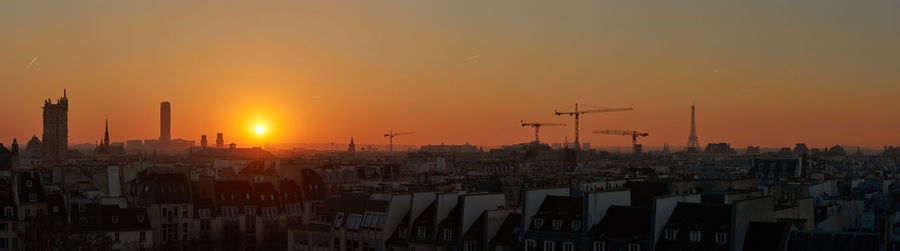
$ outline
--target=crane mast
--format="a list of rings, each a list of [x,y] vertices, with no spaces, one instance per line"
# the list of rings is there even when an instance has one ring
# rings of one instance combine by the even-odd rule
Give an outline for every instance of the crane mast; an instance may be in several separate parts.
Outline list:
[[[537,122],[527,123],[523,121],[520,121],[523,128],[524,127],[529,126],[534,128],[535,130],[535,138],[534,143],[539,143],[539,132],[541,127],[544,126],[564,126],[567,124],[559,123],[555,123]]]
[[[626,136],[631,135],[632,137],[633,149],[633,153],[638,154],[641,152],[641,145],[637,144],[637,137],[645,137],[649,136],[649,132],[645,132],[630,130],[596,130],[592,133],[599,134],[603,134],[624,135]]]
[[[580,115],[590,113],[614,112],[623,111],[630,111],[634,109],[630,108],[608,108],[585,110],[579,110],[579,105],[581,104],[576,103],[574,111],[568,112],[562,112],[555,110],[554,114],[558,116],[565,115],[574,116],[575,122],[575,143],[574,141],[576,151],[581,149],[579,137],[579,125]]]
[[[396,133],[392,130],[391,129],[388,133],[384,134],[384,137],[389,138],[389,152],[392,152],[393,150],[393,144],[392,142],[394,137],[401,135],[413,134],[413,132],[404,132]]]

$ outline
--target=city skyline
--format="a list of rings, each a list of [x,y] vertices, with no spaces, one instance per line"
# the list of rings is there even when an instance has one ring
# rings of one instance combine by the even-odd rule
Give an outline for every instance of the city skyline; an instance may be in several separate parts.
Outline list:
[[[8,93],[3,117],[17,122],[0,124],[0,143],[41,134],[40,101],[67,89],[72,100],[68,126],[70,143],[93,143],[102,132],[104,118],[109,117],[113,141],[157,138],[159,101],[172,101],[172,137],[199,141],[200,136],[222,132],[238,144],[346,142],[352,136],[361,144],[387,144],[382,135],[392,129],[418,132],[398,144],[449,144],[502,145],[529,142],[531,131],[518,125],[520,120],[571,123],[570,119],[553,116],[552,112],[578,102],[605,107],[634,107],[635,111],[584,117],[582,130],[649,130],[652,135],[641,140],[644,145],[681,147],[689,133],[689,104],[696,103],[700,143],[728,142],[735,146],[789,147],[801,142],[818,147],[839,144],[877,149],[900,142],[900,113],[895,93],[900,92],[896,44],[900,41],[897,2],[856,4],[828,1],[815,5],[762,1],[753,3],[709,3],[702,8],[679,7],[676,3],[655,4],[574,2],[564,5],[529,2],[513,6],[497,3],[392,5],[321,3],[266,3],[253,8],[232,8],[238,4],[226,2],[214,8],[194,3],[178,7],[166,1],[144,9],[128,3],[79,3],[86,13],[63,12],[66,2],[50,7],[28,2],[7,2],[0,30],[17,38],[0,42],[6,56],[0,58],[0,80]],[[626,137],[583,134],[581,141],[597,146],[629,145]],[[571,129],[556,128],[541,132],[546,142],[574,141]],[[253,131],[258,124],[266,124],[264,139]],[[165,23],[152,17],[169,12]],[[623,23],[633,24],[627,29],[616,26]],[[65,47],[54,41],[69,41]]]

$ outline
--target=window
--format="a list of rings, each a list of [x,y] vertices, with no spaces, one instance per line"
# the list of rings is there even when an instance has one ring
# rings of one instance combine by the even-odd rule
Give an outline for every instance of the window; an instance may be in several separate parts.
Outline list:
[[[575,250],[574,245],[573,243],[567,242],[565,243],[563,243],[563,251],[573,251]]]
[[[0,238],[0,248],[4,249],[8,248],[8,239],[6,238]]]
[[[715,236],[715,240],[717,244],[721,244],[723,245],[727,243],[727,233],[723,232],[717,232]]]
[[[700,242],[701,240],[702,232],[700,231],[691,231],[690,234],[690,241],[693,242]]]
[[[140,238],[139,240],[142,241],[146,241],[146,232],[142,231],[140,233],[139,239]]]
[[[605,242],[603,241],[594,241],[593,244],[593,251],[605,251]]]
[[[337,226],[341,226],[342,224],[343,217],[343,213],[337,213],[335,217],[334,225]]]
[[[400,239],[406,239],[407,235],[407,230],[405,228],[401,228],[399,231],[399,235]]]
[[[581,231],[581,222],[579,221],[572,221],[571,226],[572,230],[575,231]]]
[[[87,219],[82,217],[82,218],[79,219],[79,226],[83,229],[85,229],[87,226]]]
[[[84,203],[80,203],[79,202],[78,207],[79,212],[85,212],[86,210],[86,205]]]
[[[112,218],[112,222],[115,224],[119,222],[119,217],[117,216],[113,216]]]
[[[26,187],[32,187],[33,183],[32,185],[32,180],[26,180]]]
[[[420,238],[424,238],[426,233],[425,228],[426,227],[418,227],[417,230],[417,236]]]
[[[525,244],[525,250],[528,251],[536,251],[536,241],[532,239],[526,239]]]
[[[31,217],[31,209],[26,209],[25,212],[25,217]]]
[[[443,236],[444,240],[449,241],[451,241],[453,236],[452,231],[451,229],[443,229]]]
[[[677,236],[678,230],[674,229],[666,229],[665,232],[665,239],[668,240],[676,240],[677,238]]]
[[[539,229],[542,228],[543,224],[543,219],[539,218],[535,218],[533,223],[535,228]]]
[[[188,218],[189,216],[190,210],[188,210],[187,206],[184,206],[182,209],[182,217],[184,218]]]
[[[561,220],[553,220],[552,225],[553,223],[553,229],[556,230],[560,230],[562,226],[563,221]]]
[[[52,208],[52,212],[54,213],[58,213],[59,211],[59,207],[58,205],[54,205]]]
[[[0,232],[7,232],[8,230],[8,224],[6,223],[0,223]]]
[[[12,241],[12,243],[11,248],[15,249],[18,248],[17,242],[17,238],[13,238]]]
[[[138,215],[137,217],[137,221],[139,222],[143,222],[144,220],[144,215]]]
[[[543,251],[554,251],[554,242],[552,241],[544,241],[543,244]]]
[[[29,201],[34,202],[38,201],[37,200],[37,195],[34,193],[30,193],[29,196]]]
[[[115,232],[114,235],[114,241],[119,242],[120,240],[120,234],[119,232]]]
[[[12,217],[14,213],[14,211],[13,207],[5,207],[4,212],[4,216],[8,217]]]
[[[478,242],[476,241],[466,241],[465,244],[465,251],[477,251],[478,249]]]
[[[640,251],[641,247],[639,244],[637,244],[631,243],[633,244],[628,244],[628,251]]]
[[[202,219],[208,219],[211,217],[211,213],[210,209],[202,209],[198,210],[199,217]]]

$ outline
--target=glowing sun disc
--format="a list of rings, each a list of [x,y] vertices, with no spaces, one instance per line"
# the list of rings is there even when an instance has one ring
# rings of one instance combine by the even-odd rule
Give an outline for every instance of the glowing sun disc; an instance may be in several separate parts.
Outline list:
[[[265,130],[263,126],[262,125],[258,125],[255,130],[257,134],[262,134],[264,131]]]

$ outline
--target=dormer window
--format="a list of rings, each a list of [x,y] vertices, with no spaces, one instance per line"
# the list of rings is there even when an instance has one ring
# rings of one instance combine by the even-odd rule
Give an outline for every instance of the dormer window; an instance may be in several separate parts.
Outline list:
[[[443,232],[443,236],[444,240],[449,241],[451,241],[453,236],[452,231],[451,229],[444,229]]]
[[[79,202],[78,207],[79,212],[85,212],[86,210],[86,205],[84,203],[80,203]]]
[[[29,193],[29,201],[34,202],[38,201],[37,200],[37,195],[34,193]]]
[[[142,223],[144,220],[144,216],[142,215],[138,215],[137,217],[137,221]]]
[[[30,187],[29,188],[33,186],[31,185],[33,185],[31,180],[26,180],[26,187]]]
[[[544,222],[543,219],[539,218],[535,218],[534,221],[534,227],[539,229],[542,228]]]
[[[665,239],[671,241],[676,239],[677,237],[678,230],[674,229],[666,229],[665,232]]]
[[[117,216],[113,216],[112,218],[112,222],[115,224],[119,222],[119,217]]]
[[[248,201],[250,198],[250,197],[249,193],[246,193],[245,196]]]
[[[82,217],[82,218],[79,219],[79,224],[82,229],[86,228],[87,226],[87,219]]]
[[[579,221],[572,221],[571,223],[571,227],[573,231],[580,231],[581,229],[581,222]]]
[[[553,220],[552,225],[553,223],[553,229],[556,230],[560,230],[562,226],[563,221],[556,219],[558,220]]]
[[[14,211],[13,207],[5,207],[4,212],[4,216],[7,217],[12,217],[14,213]]]
[[[265,200],[265,196],[264,195],[260,195],[260,200],[263,201]]]
[[[693,242],[699,242],[701,241],[702,233],[701,231],[691,231],[690,234],[690,241]]]
[[[407,230],[404,228],[400,228],[399,233],[400,240],[401,239],[406,239],[407,235]]]
[[[727,244],[727,233],[723,232],[717,232],[715,236],[715,239],[716,243],[722,245]]]
[[[417,236],[420,238],[424,238],[426,233],[426,231],[425,227],[421,227],[421,226],[417,228]]]
[[[335,217],[334,225],[337,226],[341,226],[343,218],[343,213],[337,213]]]

